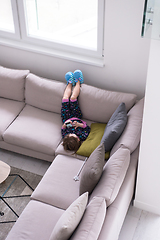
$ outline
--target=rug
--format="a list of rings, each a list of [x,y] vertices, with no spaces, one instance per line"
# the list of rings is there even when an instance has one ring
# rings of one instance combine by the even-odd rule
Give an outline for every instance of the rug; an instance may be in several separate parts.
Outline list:
[[[10,196],[27,195],[31,195],[33,191],[32,191],[20,177],[10,176],[1,184],[0,185],[0,196]],[[34,190],[42,178],[42,176],[19,169],[12,167],[11,169],[11,173],[9,174],[19,174]],[[17,214],[18,215],[20,215],[30,200],[30,197],[26,196],[28,197],[9,198],[5,198],[5,200],[13,209]],[[0,216],[0,221],[16,221],[18,218],[7,206],[1,199],[0,201],[0,212],[4,213],[4,215]],[[14,222],[12,223],[1,223],[0,226],[0,240],[5,240],[9,232],[15,223]],[[10,186],[11,182],[13,184]],[[6,193],[4,192],[8,189]]]

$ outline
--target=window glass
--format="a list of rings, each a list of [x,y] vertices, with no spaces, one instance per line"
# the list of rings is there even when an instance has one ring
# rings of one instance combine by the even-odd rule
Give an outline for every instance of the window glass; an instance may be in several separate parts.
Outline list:
[[[98,10],[98,0],[25,0],[25,6],[27,30],[27,35],[30,37],[34,37],[46,40],[45,39],[56,42],[89,49],[97,50],[97,46]]]
[[[13,18],[12,9],[11,0],[0,0],[0,30],[9,32],[13,32],[15,31],[14,26]]]

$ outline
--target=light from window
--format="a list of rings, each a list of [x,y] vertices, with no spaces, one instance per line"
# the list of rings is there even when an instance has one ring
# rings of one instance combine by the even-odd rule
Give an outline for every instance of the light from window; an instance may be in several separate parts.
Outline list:
[[[67,54],[69,53],[77,55],[101,58],[103,50],[103,28],[104,0],[0,0],[0,36],[7,38],[16,40],[14,45],[19,45],[19,43],[24,46],[34,50],[40,48],[45,51],[44,48],[48,51],[52,50],[56,54]]]
[[[13,19],[12,9],[11,0],[0,0],[0,30],[14,33],[15,31]]]
[[[37,0],[25,0],[26,11],[27,21],[27,28],[28,36],[41,38],[50,40],[56,42],[66,44],[92,49],[97,49],[97,38],[98,6],[98,0]]]

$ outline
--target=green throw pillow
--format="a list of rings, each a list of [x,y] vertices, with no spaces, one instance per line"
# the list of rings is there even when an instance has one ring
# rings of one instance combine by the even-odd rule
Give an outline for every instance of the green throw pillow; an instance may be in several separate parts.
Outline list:
[[[106,125],[107,124],[99,123],[92,123],[90,133],[86,140],[84,141],[76,153],[83,156],[89,157],[92,152],[100,145],[102,137],[103,137],[104,132]],[[108,159],[109,157],[109,153],[108,151],[105,155],[105,159]]]

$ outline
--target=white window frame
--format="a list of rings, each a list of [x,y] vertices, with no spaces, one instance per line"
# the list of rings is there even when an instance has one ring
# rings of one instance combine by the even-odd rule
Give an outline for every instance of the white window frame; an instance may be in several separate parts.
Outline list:
[[[98,0],[98,21],[97,42],[97,51],[83,48],[80,48],[72,45],[66,44],[62,44],[58,42],[49,41],[34,37],[28,36],[27,32],[27,28],[25,19],[26,19],[24,7],[25,2],[23,1],[25,0],[11,0],[12,6],[13,16],[15,28],[15,33],[4,32],[0,31],[0,36],[7,37],[13,39],[18,39],[19,41],[20,42],[26,46],[26,43],[30,45],[32,50],[34,51],[34,47],[40,47],[45,48],[63,52],[75,54],[79,54],[82,56],[88,56],[98,58],[102,58],[103,56],[103,34],[104,28],[103,30],[104,22],[104,1],[106,0]]]
[[[0,36],[14,39],[20,39],[20,33],[19,20],[18,15],[17,2],[15,0],[11,0],[11,4],[13,17],[14,29],[15,31],[13,32],[0,30]]]

